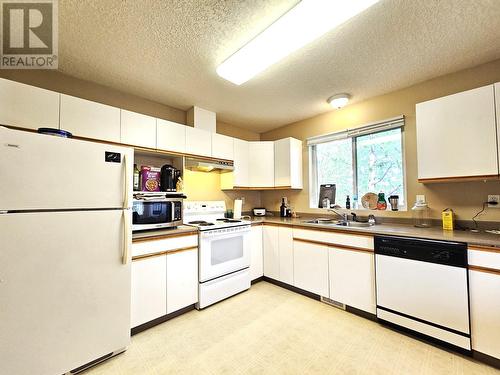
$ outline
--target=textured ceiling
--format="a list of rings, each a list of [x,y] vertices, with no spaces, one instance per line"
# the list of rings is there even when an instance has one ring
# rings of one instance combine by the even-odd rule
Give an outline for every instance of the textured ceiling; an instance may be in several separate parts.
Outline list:
[[[149,0],[59,0],[59,70],[69,75],[95,82],[184,110],[195,105],[217,112],[219,120],[262,132],[330,110],[326,102],[327,97],[340,92],[349,92],[355,101],[396,90],[424,80],[500,58],[500,0],[383,0],[338,28],[286,58],[241,86],[236,86],[217,76],[215,69],[220,63],[285,12],[296,4],[297,0],[198,0],[157,1]]]

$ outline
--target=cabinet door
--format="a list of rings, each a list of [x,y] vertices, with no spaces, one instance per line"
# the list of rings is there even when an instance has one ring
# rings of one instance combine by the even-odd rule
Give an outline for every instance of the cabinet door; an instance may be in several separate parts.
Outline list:
[[[187,126],[186,129],[186,153],[196,155],[211,157],[212,155],[212,145],[211,132],[208,131]]]
[[[251,229],[251,259],[250,270],[251,280],[254,280],[264,275],[263,268],[263,242],[262,231],[263,225],[253,226]]]
[[[475,350],[493,357],[500,359],[500,294],[500,274],[489,273],[470,270],[469,276],[471,324],[472,348]]]
[[[416,109],[418,165],[418,179],[424,179],[471,176],[492,176],[498,174],[497,134],[496,135],[494,89],[493,85],[490,85],[417,104]]]
[[[250,142],[238,139],[234,139],[234,169],[233,173],[234,177],[233,182],[234,186],[239,187],[247,187],[250,185],[249,180],[249,143]]]
[[[294,241],[293,247],[294,255],[294,286],[307,291],[323,296],[329,296],[328,261],[328,246],[299,241]]]
[[[500,82],[494,84],[495,94],[496,114],[497,135],[498,139],[497,140],[497,144],[499,148],[497,151],[498,151],[498,156],[499,174],[500,172]]]
[[[157,148],[161,150],[177,152],[182,153],[186,153],[186,126],[181,124],[161,119],[156,119],[157,133]]]
[[[292,285],[294,284],[294,277],[293,269],[294,265],[293,250],[293,229],[290,227],[279,226],[278,229],[279,263],[279,281]]]
[[[125,110],[121,110],[121,143],[143,147],[152,148],[156,148],[156,119],[153,117]]]
[[[59,128],[59,102],[60,94],[55,92],[16,82],[5,79],[0,79],[0,124],[24,128],[35,129],[42,127]]]
[[[131,328],[135,327],[167,314],[166,305],[167,301],[166,278],[167,267],[166,260],[166,255],[156,256],[133,261],[131,269]]]
[[[249,177],[250,187],[274,187],[274,142],[270,141],[265,141],[261,142],[249,142]]]
[[[279,265],[280,261],[279,254],[279,227],[275,226],[263,225],[263,240],[264,262],[264,276],[277,280],[279,280],[280,272]]]
[[[167,296],[166,306],[168,314],[176,311],[182,308],[195,304],[198,300],[198,249],[191,249],[167,254],[167,278],[166,283],[167,287],[166,298]]]
[[[216,133],[212,133],[212,157],[217,158],[230,160],[234,160],[234,150],[233,152],[234,144],[234,138]]]
[[[330,298],[334,300],[367,312],[374,314],[376,313],[375,291],[374,262],[374,255],[367,252],[354,251],[332,247],[328,251],[329,259]]]
[[[90,138],[114,142],[120,142],[120,109],[118,108],[90,101],[67,95],[61,94],[60,115],[60,124],[61,129],[67,130],[75,135]]]
[[[275,164],[275,186],[284,187],[290,187],[296,189],[302,189],[302,141],[289,137],[274,142]]]

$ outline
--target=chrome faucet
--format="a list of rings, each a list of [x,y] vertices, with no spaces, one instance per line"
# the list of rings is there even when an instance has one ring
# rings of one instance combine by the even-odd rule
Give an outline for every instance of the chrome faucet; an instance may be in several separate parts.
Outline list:
[[[337,206],[334,208],[330,208],[327,210],[334,213],[338,216],[341,217],[344,222],[347,222],[348,220],[348,214],[346,213],[342,213],[336,210],[341,207]]]

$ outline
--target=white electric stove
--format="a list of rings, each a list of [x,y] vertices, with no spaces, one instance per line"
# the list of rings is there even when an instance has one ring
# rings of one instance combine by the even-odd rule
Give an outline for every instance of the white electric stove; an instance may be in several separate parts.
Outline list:
[[[224,219],[226,209],[224,201],[184,201],[184,224],[195,226],[199,229],[199,301],[196,308],[201,309],[250,288],[250,238],[251,222],[246,220]]]

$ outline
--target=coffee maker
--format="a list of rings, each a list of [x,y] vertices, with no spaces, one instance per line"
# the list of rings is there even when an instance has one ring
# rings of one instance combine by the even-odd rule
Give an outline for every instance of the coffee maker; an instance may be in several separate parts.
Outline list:
[[[175,192],[176,188],[177,182],[181,174],[180,170],[177,169],[170,165],[163,165],[161,169],[161,177],[160,186],[162,191],[169,192]]]

